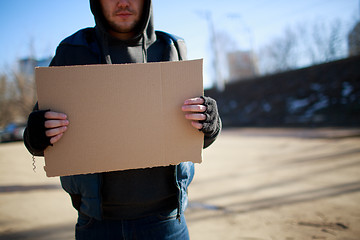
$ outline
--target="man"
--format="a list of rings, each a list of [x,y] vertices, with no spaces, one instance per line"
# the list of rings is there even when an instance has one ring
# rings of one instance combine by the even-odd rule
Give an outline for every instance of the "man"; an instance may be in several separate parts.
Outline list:
[[[175,166],[160,167],[61,177],[61,183],[64,189],[71,196],[72,204],[79,214],[78,221],[76,225],[76,239],[189,239],[188,231],[183,213],[187,204],[187,188],[193,178],[194,172],[193,163],[185,162]],[[147,62],[174,61],[185,59],[185,47],[182,40],[174,36],[161,32],[154,32],[151,0],[90,0],[90,6],[97,25],[93,28],[83,29],[62,41],[58,47],[50,66]],[[24,134],[24,142],[29,151],[34,155],[42,156],[45,148],[58,142],[66,132],[69,122],[65,113],[60,113],[49,110],[39,110],[37,104],[33,112],[29,115],[28,124]],[[215,140],[221,129],[221,124],[215,101],[208,97],[202,96],[185,100],[182,108],[185,118],[189,119],[195,131],[202,131],[204,135],[204,148],[208,146]],[[97,138],[90,133],[89,137]],[[123,79],[119,78],[124,81],[132,79]]]

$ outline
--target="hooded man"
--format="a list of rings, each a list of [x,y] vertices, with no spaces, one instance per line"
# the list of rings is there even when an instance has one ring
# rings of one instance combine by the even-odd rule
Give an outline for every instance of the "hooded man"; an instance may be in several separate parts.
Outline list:
[[[140,169],[60,177],[62,186],[67,193],[71,196],[72,204],[79,214],[76,226],[76,239],[188,239],[189,235],[183,213],[187,205],[187,188],[192,180],[194,173],[193,162],[183,162],[176,166],[157,167],[145,169]],[[141,63],[165,61],[177,61],[186,59],[186,49],[183,40],[167,33],[154,31],[151,0],[90,0],[91,11],[95,17],[96,27],[83,29],[60,42],[50,66],[99,64]],[[24,142],[30,153],[37,156],[43,156],[43,151],[49,146],[57,143],[66,132],[69,122],[65,113],[60,113],[49,110],[39,110],[37,104],[33,112],[29,115],[28,124],[24,134]],[[185,100],[182,109],[195,129],[204,132],[204,148],[208,147],[216,138],[221,129],[221,122],[219,117],[215,100],[204,96]],[[132,79],[122,79],[119,75],[119,81],[124,81]],[[97,138],[90,133],[89,137]]]

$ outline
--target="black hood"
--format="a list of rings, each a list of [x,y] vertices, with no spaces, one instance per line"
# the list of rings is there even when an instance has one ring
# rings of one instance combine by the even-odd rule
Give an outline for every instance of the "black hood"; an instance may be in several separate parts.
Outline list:
[[[146,60],[146,53],[147,49],[151,44],[155,42],[156,38],[153,22],[153,16],[152,5],[151,0],[144,0],[144,7],[142,17],[135,31],[136,31],[134,37],[128,40],[115,40],[122,44],[130,46],[142,45],[145,57],[144,63]],[[104,54],[107,62],[111,61],[109,58],[108,48],[108,44],[109,40],[114,39],[108,32],[109,26],[103,15],[99,0],[90,0],[90,7],[95,20],[96,26],[100,39],[103,49]]]

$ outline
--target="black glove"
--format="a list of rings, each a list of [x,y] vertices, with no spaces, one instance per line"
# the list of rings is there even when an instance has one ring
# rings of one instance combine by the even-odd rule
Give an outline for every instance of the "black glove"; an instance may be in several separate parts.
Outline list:
[[[29,116],[28,120],[27,125],[28,140],[31,147],[38,150],[43,150],[49,146],[53,144],[50,143],[50,137],[47,137],[45,133],[46,130],[45,125],[45,113],[51,110],[36,110],[38,111],[33,111]]]
[[[202,105],[205,105],[207,109],[204,113],[206,115],[206,119],[198,122],[203,123],[203,127],[199,130],[202,131],[205,135],[206,136],[212,136],[220,130],[220,120],[217,105],[215,100],[209,97],[205,96],[201,96],[204,100],[204,104]]]

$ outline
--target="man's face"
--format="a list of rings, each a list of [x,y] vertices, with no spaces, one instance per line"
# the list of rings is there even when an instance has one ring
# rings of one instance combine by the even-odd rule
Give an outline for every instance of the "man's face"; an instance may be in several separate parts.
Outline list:
[[[110,27],[110,34],[121,39],[125,39],[129,38],[133,36],[135,27],[141,19],[144,5],[144,0],[100,0],[101,5],[103,14],[108,23]]]

